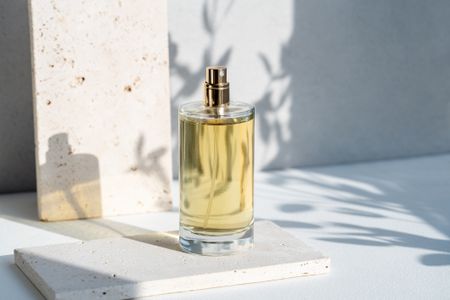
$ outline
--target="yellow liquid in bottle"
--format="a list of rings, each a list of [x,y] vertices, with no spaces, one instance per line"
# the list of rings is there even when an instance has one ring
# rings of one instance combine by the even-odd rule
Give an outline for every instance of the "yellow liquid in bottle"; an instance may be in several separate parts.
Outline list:
[[[253,116],[251,118],[233,119],[191,120],[185,117],[180,118],[180,225],[194,233],[215,236],[236,233],[246,230],[253,222],[253,157],[254,121]]]

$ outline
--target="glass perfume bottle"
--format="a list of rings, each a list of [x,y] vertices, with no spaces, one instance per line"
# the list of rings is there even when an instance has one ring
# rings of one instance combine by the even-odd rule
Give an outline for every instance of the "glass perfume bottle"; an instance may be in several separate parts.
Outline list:
[[[185,251],[205,255],[225,255],[253,247],[253,195],[254,173],[253,169],[254,159],[254,121],[255,111],[252,105],[239,102],[229,102],[229,84],[227,80],[227,71],[225,67],[207,67],[206,72],[206,80],[204,84],[204,100],[184,104],[179,107],[179,171],[180,193],[180,228],[179,233],[180,245]]]

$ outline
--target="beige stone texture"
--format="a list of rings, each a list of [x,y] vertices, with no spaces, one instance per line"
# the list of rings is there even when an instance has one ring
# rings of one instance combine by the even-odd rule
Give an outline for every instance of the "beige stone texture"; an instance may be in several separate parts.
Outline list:
[[[38,202],[40,220],[61,220],[107,216],[165,210],[171,208],[170,109],[168,57],[168,39],[166,1],[129,0],[117,1],[101,0],[81,1],[59,0],[29,0],[31,34]]]

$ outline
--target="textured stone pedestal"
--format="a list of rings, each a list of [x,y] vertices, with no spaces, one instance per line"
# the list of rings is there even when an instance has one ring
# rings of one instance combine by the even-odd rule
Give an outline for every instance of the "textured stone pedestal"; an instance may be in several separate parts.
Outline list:
[[[168,41],[166,0],[131,0],[123,1],[98,0],[82,1],[56,0],[29,0],[30,4],[34,101],[37,178],[39,217],[43,220],[63,220],[163,210],[171,207],[170,184],[171,177],[170,112],[168,60]]]
[[[209,257],[183,253],[178,246],[176,233],[154,233],[130,237],[95,240],[85,242],[64,244],[15,250],[15,261],[17,265],[41,292],[47,299],[122,299],[242,284],[327,273],[330,265],[330,259],[319,252],[309,247],[271,222],[262,221],[255,224],[255,248],[237,255],[218,257]]]

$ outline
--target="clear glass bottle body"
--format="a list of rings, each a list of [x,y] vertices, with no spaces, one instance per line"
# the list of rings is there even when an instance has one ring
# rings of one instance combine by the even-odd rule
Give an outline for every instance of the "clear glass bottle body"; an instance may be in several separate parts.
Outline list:
[[[253,193],[254,173],[253,169],[254,159],[254,107],[244,103],[235,102],[219,107],[206,107],[199,102],[183,104],[179,109],[179,171],[180,193],[180,245],[186,251],[206,255],[221,255],[233,253],[253,246]]]

